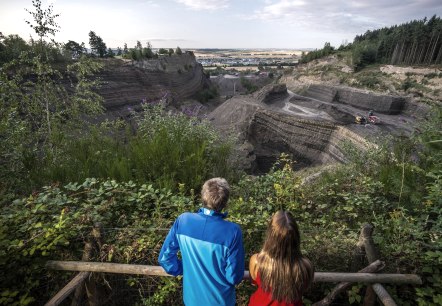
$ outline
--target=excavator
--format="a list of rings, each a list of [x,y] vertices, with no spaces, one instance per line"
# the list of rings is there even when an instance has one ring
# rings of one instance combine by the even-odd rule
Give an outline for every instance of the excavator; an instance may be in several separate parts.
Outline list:
[[[355,117],[355,123],[360,124],[373,124],[373,125],[381,123],[380,122],[380,118],[377,116],[375,116],[373,110],[371,110],[368,112],[368,116],[366,117],[358,113]]]

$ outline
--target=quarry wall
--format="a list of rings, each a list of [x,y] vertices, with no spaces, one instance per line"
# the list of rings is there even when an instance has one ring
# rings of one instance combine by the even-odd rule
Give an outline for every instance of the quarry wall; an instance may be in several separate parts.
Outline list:
[[[405,100],[403,97],[370,93],[349,88],[314,84],[309,86],[304,95],[321,101],[332,103],[341,103],[350,105],[367,110],[373,110],[376,112],[387,114],[399,114],[403,109],[405,104]]]

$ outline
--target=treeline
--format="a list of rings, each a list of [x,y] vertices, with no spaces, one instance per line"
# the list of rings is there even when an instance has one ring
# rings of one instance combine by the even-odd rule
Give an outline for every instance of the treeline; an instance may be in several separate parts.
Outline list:
[[[174,54],[181,55],[182,51],[180,47],[177,47],[175,50],[171,48],[168,49],[160,48],[157,53],[152,50],[152,46],[150,42],[147,42],[146,47],[143,47],[140,41],[137,41],[136,47],[128,49],[126,42],[122,51],[119,47],[117,55],[122,55],[123,58],[134,60],[150,59],[159,57],[159,55],[168,55],[170,56]]]
[[[366,44],[368,48],[372,48],[377,62],[396,64],[422,64],[426,65],[442,63],[442,22],[441,18],[435,15],[429,19],[414,20],[405,24],[388,28],[384,28],[372,31],[367,31],[364,35],[356,36],[354,42],[355,46]]]
[[[88,50],[84,42],[79,43],[70,39],[67,43],[58,43],[32,39],[27,42],[18,35],[13,34],[5,36],[0,31],[0,66],[13,60],[18,59],[23,52],[38,54],[44,49],[48,59],[53,62],[64,62],[73,60],[77,60],[84,55],[94,57],[107,58],[109,57],[120,56],[127,59],[137,60],[157,58],[161,55],[171,55],[175,54],[180,55],[183,53],[179,46],[175,49],[169,48],[170,49],[161,48],[157,51],[153,51],[151,43],[149,41],[144,48],[139,40],[133,48],[128,48],[126,42],[123,48],[119,47],[116,49],[109,48],[101,37],[93,31],[89,31],[89,43],[90,49]]]
[[[435,15],[429,19],[414,20],[404,24],[373,30],[369,30],[364,34],[356,36],[352,44],[342,45],[336,50],[327,43],[325,44],[324,48],[307,53],[302,56],[301,62],[308,62],[317,58],[341,51],[351,51],[352,62],[355,69],[361,69],[367,65],[372,63],[391,64],[422,65],[442,64],[442,22],[441,18]]]
[[[329,42],[326,42],[323,48],[318,50],[319,49],[315,49],[314,51],[307,52],[307,53],[303,51],[301,57],[300,62],[302,63],[306,63],[319,58],[332,54],[335,50],[336,49],[332,46],[331,46]]]

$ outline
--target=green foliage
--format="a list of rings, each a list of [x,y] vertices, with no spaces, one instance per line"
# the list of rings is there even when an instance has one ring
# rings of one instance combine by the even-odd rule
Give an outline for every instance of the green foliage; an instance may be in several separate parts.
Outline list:
[[[106,54],[107,57],[109,57],[113,58],[115,55],[112,49],[110,48],[108,48]]]
[[[357,35],[352,44],[343,44],[336,50],[340,53],[351,52],[353,64],[356,71],[362,69],[368,65],[375,63],[384,64],[401,64],[410,65],[417,64],[421,65],[442,64],[442,57],[439,51],[442,45],[442,41],[436,38],[442,34],[442,19],[435,15],[429,19],[426,17],[421,20],[413,20],[404,24],[367,31],[361,35]],[[334,48],[327,42],[323,48],[306,53],[303,53],[300,62],[304,63],[335,53]]]
[[[356,79],[356,81],[351,84],[354,85],[358,87],[367,88],[374,90],[383,90],[387,89],[386,85],[383,82],[382,73],[380,72],[368,71],[363,71],[358,74],[355,75]]]
[[[19,58],[22,52],[29,51],[31,48],[22,38],[17,35],[10,35],[2,39],[0,37],[0,66],[13,60]]]
[[[424,82],[420,84],[414,79],[408,76],[407,77],[404,81],[401,86],[401,89],[407,92],[413,89],[416,90],[423,92],[427,90],[425,86]]]
[[[241,77],[240,80],[242,86],[247,89],[247,94],[249,94],[254,92],[259,88],[254,84],[252,82],[252,81],[244,77]]]
[[[360,43],[362,44],[356,44],[352,49],[352,58],[353,64],[355,71],[358,71],[362,69],[368,65],[372,64],[376,62],[376,48],[374,45],[370,44],[364,44]]]
[[[353,46],[371,44],[376,50],[376,61],[379,63],[404,64],[422,64],[441,63],[442,57],[435,52],[442,45],[440,41],[434,38],[441,34],[441,30],[442,20],[435,15],[429,19],[425,18],[421,20],[415,20],[399,25],[392,26],[392,27],[373,30],[368,30],[365,34],[356,36],[354,41]]]
[[[68,72],[74,80],[74,90],[72,94],[68,95],[65,88],[61,83],[63,76],[49,64],[29,53],[23,53],[19,60],[15,60],[4,66],[4,70],[0,71],[0,79],[3,85],[0,90],[0,101],[2,108],[0,131],[2,138],[2,148],[0,152],[3,161],[0,165],[5,189],[28,190],[39,180],[42,165],[51,164],[64,157],[60,149],[63,139],[66,140],[77,131],[83,129],[83,125],[87,118],[83,114],[95,114],[101,111],[101,99],[92,90],[97,84],[89,80],[90,76],[101,67],[89,59],[84,58],[68,67]],[[16,71],[12,78],[9,78],[7,71]],[[34,78],[29,78],[31,73]]]
[[[236,175],[232,169],[230,159],[232,144],[228,141],[221,140],[217,132],[206,122],[180,114],[168,114],[159,107],[146,106],[144,111],[134,119],[138,127],[137,135],[133,135],[128,124],[121,122],[106,122],[100,126],[92,127],[82,133],[75,139],[66,139],[60,135],[57,158],[50,155],[31,171],[32,178],[40,184],[50,183],[56,181],[66,183],[70,181],[83,181],[86,177],[107,178],[113,178],[122,181],[134,180],[141,182],[155,182],[156,186],[177,190],[178,183],[184,183],[187,191],[200,188],[201,182],[213,176],[222,176],[233,179]]]
[[[178,45],[175,51],[176,54],[178,55],[182,55],[182,51],[180,47]]]
[[[190,118],[182,114],[168,114],[159,107],[151,108],[147,106],[146,111],[139,119],[138,123],[139,129],[138,134],[130,146],[133,154],[130,158],[137,166],[134,173],[135,177],[141,179],[156,180],[161,186],[169,188],[176,188],[177,182],[182,182],[191,188],[198,188],[204,180],[214,176],[222,176],[228,178],[234,178],[229,162],[232,144],[221,140],[220,136],[208,123],[197,118]]]
[[[306,52],[308,53],[303,52],[300,61],[302,63],[307,63],[313,60],[323,57],[327,56],[334,53],[334,47],[331,46],[329,42],[326,42],[323,48],[322,49]]]
[[[106,45],[103,40],[100,36],[96,35],[96,33],[92,31],[90,31],[89,34],[89,44],[92,50],[93,54],[100,56],[98,57],[102,57],[106,56],[107,52],[107,48]]]
[[[25,9],[32,17],[33,21],[25,21],[35,32],[39,37],[41,41],[49,35],[55,36],[55,32],[59,32],[59,27],[55,20],[60,14],[53,14],[53,6],[51,3],[47,9],[43,9],[42,6],[41,0],[32,0],[33,8],[34,6],[35,11],[30,11]]]
[[[192,198],[174,194],[167,190],[154,189],[152,185],[138,185],[132,182],[120,183],[113,181],[100,181],[93,179],[87,179],[82,184],[72,183],[62,187],[55,185],[46,187],[40,192],[23,199],[18,199],[3,209],[0,225],[0,266],[3,273],[0,283],[2,290],[0,305],[24,305],[28,303],[43,304],[62,287],[67,280],[59,273],[49,274],[42,268],[47,260],[52,259],[78,260],[84,246],[83,237],[88,237],[92,227],[98,221],[104,229],[121,229],[107,232],[98,260],[117,262],[135,262],[156,265],[156,252],[146,256],[146,252],[153,249],[157,250],[166,233],[160,229],[169,227],[172,220],[185,211],[193,211],[198,207]],[[167,296],[176,283],[174,280],[167,286],[161,286],[159,292]],[[52,278],[54,287],[45,286],[46,278]],[[112,282],[111,278],[107,281]]]
[[[204,103],[219,96],[219,93],[217,87],[214,85],[209,86],[211,87],[205,88],[203,89],[196,94],[196,98],[199,102]]]
[[[85,53],[85,49],[84,45],[81,45],[74,41],[70,40],[64,46],[65,51],[68,52],[70,57],[78,59],[77,58],[81,57],[82,54]]]
[[[233,186],[232,195],[228,205],[229,219],[241,225],[247,256],[259,251],[269,219],[278,209],[288,209],[295,215],[301,230],[303,253],[313,261],[317,271],[352,271],[362,268],[365,264],[354,260],[353,253],[361,225],[367,223],[375,224],[375,241],[387,268],[386,272],[417,273],[423,277],[424,285],[414,288],[407,286],[389,286],[388,290],[399,304],[439,305],[440,301],[442,258],[440,236],[442,232],[441,207],[442,171],[438,138],[440,134],[440,113],[433,116],[413,140],[371,148],[364,153],[349,148],[350,162],[346,165],[333,168],[308,185],[303,184],[288,155],[283,155],[273,169],[268,174],[256,177],[246,176]],[[102,261],[156,264],[156,256],[147,254],[157,254],[165,233],[158,230],[169,227],[178,214],[184,211],[194,211],[198,206],[191,191],[190,197],[184,196],[187,185],[180,184],[175,194],[167,189],[157,189],[152,185],[87,179],[83,184],[72,183],[62,187],[53,185],[24,199],[17,200],[5,208],[0,225],[0,262],[4,271],[12,271],[21,278],[5,279],[4,305],[28,298],[38,301],[47,300],[48,296],[42,297],[38,294],[40,268],[46,259],[76,259],[81,256],[82,242],[75,237],[86,236],[94,222],[101,222],[105,228],[120,228],[117,232],[109,232],[99,255]],[[138,160],[134,163],[141,166],[136,171],[154,173],[157,181],[166,181],[170,178],[162,175],[176,171],[188,163],[199,169],[199,154],[186,151],[186,143],[198,140],[207,150],[208,142],[203,141],[207,127],[193,124],[182,116],[165,115],[161,108],[152,108],[139,121],[140,134],[133,146],[149,155],[139,154],[147,160]],[[148,305],[175,304],[181,301],[180,279],[163,279],[155,281],[150,295],[143,295],[133,302]],[[167,161],[162,155],[171,150],[169,157],[179,159],[179,152],[170,147],[172,143],[184,149],[186,159],[161,173]],[[319,300],[331,286],[318,284],[305,296],[306,300]],[[246,283],[238,286],[238,302],[245,305],[253,289]],[[362,299],[361,286],[357,284],[348,293],[348,303],[358,303]],[[151,279],[129,280],[127,286],[144,288]],[[108,277],[117,299],[124,287],[112,285],[114,280]],[[58,279],[60,274],[47,275],[61,286],[67,281]],[[152,143],[158,143],[163,142],[159,148],[145,149]],[[160,167],[151,166],[154,160],[159,160]],[[145,233],[136,232],[137,228],[147,229]],[[411,188],[411,182],[424,188]],[[173,172],[175,181],[183,179]],[[128,154],[128,161],[138,158]],[[54,294],[58,287],[54,287],[48,294]],[[205,179],[200,176],[198,185]],[[164,133],[165,128],[172,133]],[[420,159],[413,158],[416,153]]]

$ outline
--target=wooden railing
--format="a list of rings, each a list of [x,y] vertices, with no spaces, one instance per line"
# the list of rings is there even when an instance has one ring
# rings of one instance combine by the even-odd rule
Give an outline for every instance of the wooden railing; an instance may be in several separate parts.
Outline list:
[[[317,306],[330,305],[335,298],[354,283],[360,283],[369,284],[364,301],[364,305],[374,305],[377,296],[385,306],[392,306],[396,304],[381,283],[390,284],[403,284],[418,285],[422,284],[422,280],[418,275],[412,274],[379,274],[377,273],[385,267],[385,263],[378,259],[377,251],[371,237],[373,230],[373,226],[367,224],[362,228],[358,246],[361,251],[365,251],[368,260],[370,264],[366,267],[356,273],[320,272],[315,272],[314,277],[314,282],[328,282],[339,283],[325,298],[318,302],[312,305]],[[162,267],[158,266],[126,264],[95,262],[81,261],[47,261],[46,268],[51,270],[70,271],[76,271],[80,272],[45,305],[48,306],[54,306],[58,305],[76,289],[76,293],[73,302],[73,306],[83,293],[81,288],[84,282],[90,277],[92,273],[106,273],[129,274],[144,275],[164,277],[169,277],[172,275],[167,274]],[[83,256],[83,260],[89,260],[91,246],[90,242],[87,242]],[[91,236],[99,240],[100,236],[98,228],[94,228]],[[250,278],[249,271],[245,271],[244,278],[246,280]]]

